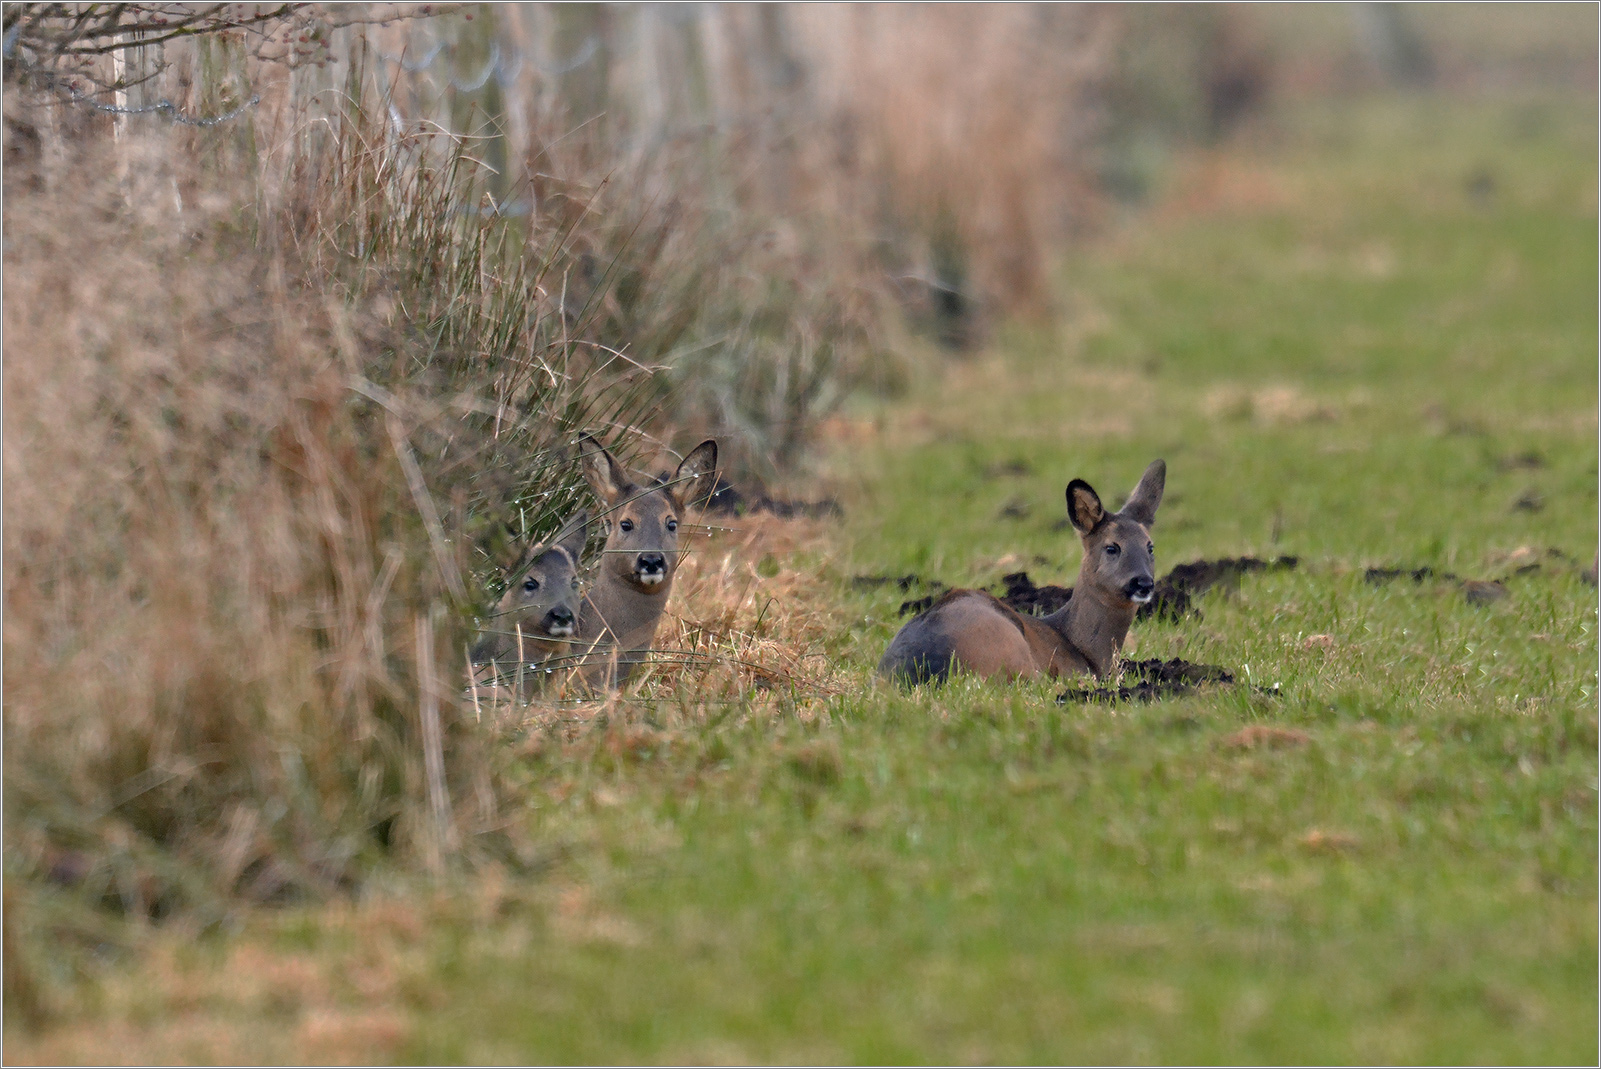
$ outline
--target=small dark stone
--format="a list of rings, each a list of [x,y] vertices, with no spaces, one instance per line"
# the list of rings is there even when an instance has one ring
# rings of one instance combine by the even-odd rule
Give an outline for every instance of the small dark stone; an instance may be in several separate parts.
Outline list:
[[[1018,477],[1027,476],[1033,473],[1033,467],[1026,459],[1018,458],[1005,461],[997,462],[986,467],[983,473],[987,478],[1012,477]]]
[[[1025,520],[1031,515],[1032,507],[1027,500],[1020,498],[1014,498],[1003,505],[998,514],[998,518],[1020,521]]]
[[[1483,581],[1469,580],[1462,583],[1462,590],[1469,603],[1477,605],[1484,605],[1505,599],[1509,596],[1508,591],[1504,584],[1499,581]]]

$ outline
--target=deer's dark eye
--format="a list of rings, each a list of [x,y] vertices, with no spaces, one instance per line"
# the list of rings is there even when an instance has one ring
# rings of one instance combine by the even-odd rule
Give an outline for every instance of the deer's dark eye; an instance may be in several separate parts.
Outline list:
[[[572,590],[576,591],[579,589],[580,585],[578,578],[574,577],[571,581],[570,585]]]
[[[632,520],[626,519],[619,522],[620,531],[629,532],[634,529],[634,524]]]
[[[527,592],[534,592],[539,588],[539,584],[538,580],[532,577],[528,577],[523,584],[523,589]]]
[[[678,528],[679,524],[676,519],[669,519],[665,525],[668,532],[675,532]]]
[[[1148,541],[1147,547],[1147,551],[1153,555],[1154,555],[1154,543]]]
[[[1107,544],[1104,551],[1109,556],[1115,556],[1119,555],[1121,551],[1121,547],[1115,543]]]

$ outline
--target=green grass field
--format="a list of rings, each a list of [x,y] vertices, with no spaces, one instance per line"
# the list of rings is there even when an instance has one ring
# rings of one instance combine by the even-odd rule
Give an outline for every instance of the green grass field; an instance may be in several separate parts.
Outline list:
[[[402,888],[366,907],[253,914],[239,932],[196,943],[154,933],[144,954],[106,968],[82,1003],[104,1045],[200,1020],[249,1038],[223,1050],[254,1058],[340,1012],[326,1055],[446,1061],[1594,1062],[1597,1056],[1597,592],[1579,578],[1597,544],[1596,110],[1593,101],[1409,101],[1298,111],[1276,134],[1182,166],[1168,197],[1065,265],[1060,332],[1013,331],[895,404],[852,412],[856,437],[827,461],[848,510],[843,526],[777,566],[806,575],[838,624],[824,649],[845,684],[836,696],[779,698],[775,717],[734,706],[632,708],[610,729],[535,739],[522,760],[540,803],[521,818],[548,851],[534,872],[427,895]],[[874,683],[871,669],[896,627],[900,590],[859,591],[850,576],[914,572],[955,585],[984,585],[1024,567],[1040,582],[1072,582],[1079,547],[1061,524],[1065,482],[1084,476],[1115,504],[1154,456],[1168,460],[1168,494],[1155,527],[1159,570],[1197,557],[1296,554],[1301,565],[1201,597],[1202,620],[1135,626],[1127,653],[1221,663],[1280,696],[1233,688],[1140,706],[1058,706],[1062,684],[953,686],[909,695]],[[1423,566],[1506,583],[1507,598],[1476,606],[1450,581],[1367,583],[1368,565]],[[160,1049],[180,1057],[213,1033],[194,1025]],[[1285,729],[1248,747],[1238,732],[1253,724]],[[251,966],[282,981],[241,984]]]

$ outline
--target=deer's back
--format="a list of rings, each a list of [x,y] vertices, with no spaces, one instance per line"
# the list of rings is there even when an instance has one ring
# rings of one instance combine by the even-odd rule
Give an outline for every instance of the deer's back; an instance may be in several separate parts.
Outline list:
[[[877,667],[881,675],[914,683],[945,680],[955,666],[986,678],[1028,678],[1044,672],[1054,676],[1062,672],[1082,670],[1087,664],[1072,654],[1059,634],[1039,620],[1022,616],[988,592],[962,589],[951,591],[923,613],[906,624],[896,636]]]

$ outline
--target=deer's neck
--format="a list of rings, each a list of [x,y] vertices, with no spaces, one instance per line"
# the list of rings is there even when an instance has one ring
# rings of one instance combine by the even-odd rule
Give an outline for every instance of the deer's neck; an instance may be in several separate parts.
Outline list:
[[[601,578],[592,586],[586,597],[585,611],[581,615],[580,636],[628,651],[644,649],[651,644],[670,593],[671,580],[662,583],[660,589],[646,594],[608,575]]]
[[[1056,612],[1045,617],[1042,621],[1061,634],[1071,648],[1086,660],[1097,677],[1104,678],[1112,671],[1136,612],[1136,606],[1121,600],[1115,601],[1101,594],[1086,582],[1082,574],[1069,602]]]

